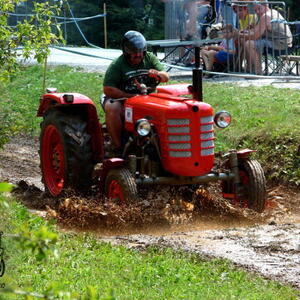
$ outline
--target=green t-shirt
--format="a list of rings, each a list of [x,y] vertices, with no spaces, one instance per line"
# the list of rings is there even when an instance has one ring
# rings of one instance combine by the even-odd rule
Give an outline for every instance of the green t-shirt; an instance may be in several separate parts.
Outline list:
[[[134,75],[138,75],[141,71],[142,72],[146,71],[150,69],[155,69],[159,71],[165,70],[163,66],[155,55],[147,51],[142,61],[138,66],[133,66],[128,63],[123,55],[122,55],[113,61],[108,68],[105,74],[103,85],[108,86],[115,87],[119,89],[124,90],[124,82],[130,77]]]

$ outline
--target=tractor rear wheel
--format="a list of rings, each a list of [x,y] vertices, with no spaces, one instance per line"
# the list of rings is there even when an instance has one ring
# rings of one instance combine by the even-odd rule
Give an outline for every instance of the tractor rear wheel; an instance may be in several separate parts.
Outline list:
[[[87,123],[80,118],[80,116],[67,114],[56,110],[53,110],[48,112],[41,124],[40,147],[40,162],[42,173],[42,179],[46,190],[53,196],[58,196],[68,189],[79,191],[86,191],[91,184],[92,178],[93,166],[91,144],[91,140],[90,136],[87,132]]]
[[[124,168],[118,169],[112,169],[109,171],[105,181],[105,195],[109,198],[114,200],[121,204],[132,203],[137,202],[138,198],[137,186],[134,178],[128,169]]]
[[[223,196],[225,198],[231,199],[233,203],[238,205],[242,207],[247,207],[258,212],[262,212],[265,208],[266,194],[266,182],[263,170],[260,164],[257,160],[245,159],[239,159],[238,165],[239,169],[240,183],[237,187],[232,181],[226,182],[227,181],[222,182],[222,186]]]

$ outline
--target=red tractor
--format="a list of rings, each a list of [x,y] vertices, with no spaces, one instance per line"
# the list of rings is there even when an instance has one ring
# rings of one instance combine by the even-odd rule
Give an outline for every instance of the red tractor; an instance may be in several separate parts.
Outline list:
[[[224,128],[229,125],[231,117],[225,110],[215,114],[211,105],[202,102],[202,70],[197,67],[193,70],[193,85],[183,84],[166,85],[157,87],[156,92],[149,92],[149,86],[153,91],[153,82],[143,73],[131,79],[131,86],[140,90],[141,94],[125,100],[125,122],[123,154],[119,157],[108,157],[105,149],[110,146],[105,131],[105,127],[100,124],[94,102],[85,96],[77,93],[58,93],[50,90],[42,96],[37,116],[42,117],[40,141],[40,152],[42,179],[46,189],[52,196],[59,196],[69,188],[79,191],[88,190],[95,179],[95,166],[101,167],[96,178],[101,192],[110,198],[117,199],[122,202],[138,200],[139,188],[154,185],[197,185],[214,181],[222,181],[222,196],[243,207],[247,207],[260,212],[264,209],[266,196],[265,177],[261,166],[258,161],[250,158],[252,150],[246,149],[239,151],[231,150],[224,158],[223,169],[215,170],[214,139],[214,125]]]

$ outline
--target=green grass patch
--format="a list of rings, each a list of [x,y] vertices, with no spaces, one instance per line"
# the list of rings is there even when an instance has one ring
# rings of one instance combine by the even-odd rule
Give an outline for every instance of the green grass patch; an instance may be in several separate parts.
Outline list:
[[[238,87],[228,84],[204,83],[204,101],[210,103],[216,112],[220,110],[227,110],[232,114],[233,120],[232,124],[228,129],[222,130],[216,129],[216,151],[226,151],[233,148],[252,148],[257,150],[257,157],[262,164],[268,178],[274,180],[300,186],[300,91],[296,90],[275,88],[271,86],[263,87]],[[25,68],[7,84],[0,83],[0,147],[12,134],[25,133],[35,135],[39,135],[39,124],[42,119],[35,117],[42,91],[42,69],[38,65]],[[95,102],[101,120],[103,120],[103,112],[99,104],[99,97],[102,92],[102,81],[104,77],[100,74],[83,72],[79,69],[64,66],[54,67],[47,70],[46,87],[56,87],[59,92],[77,92],[88,96]]]
[[[257,150],[257,158],[263,165],[265,172],[269,179],[293,184],[299,186],[300,182],[300,92],[299,90],[272,88],[272,86],[260,87],[253,86],[244,88],[226,84],[206,84],[204,87],[204,101],[209,103],[214,107],[215,111],[222,110],[228,110],[232,115],[233,120],[230,128],[223,130],[217,130],[217,149],[223,150],[234,148],[249,148]]]
[[[168,249],[151,248],[142,252],[127,249],[121,246],[116,247],[98,240],[93,234],[67,233],[57,232],[54,225],[48,224],[42,219],[28,213],[24,207],[8,198],[6,201],[9,205],[9,209],[0,204],[0,214],[6,221],[0,228],[5,234],[12,233],[17,234],[29,231],[34,239],[39,236],[40,228],[47,228],[43,231],[58,235],[58,241],[48,248],[52,251],[47,253],[46,259],[40,260],[31,246],[21,248],[18,240],[8,237],[3,237],[3,246],[5,250],[5,260],[7,267],[7,271],[0,282],[15,289],[49,295],[66,295],[54,299],[71,299],[66,292],[73,293],[74,298],[90,293],[95,293],[95,298],[89,297],[80,299],[271,299],[297,299],[299,292],[291,288],[235,268],[228,261],[217,259],[206,261],[195,255],[175,251]],[[21,296],[2,294],[0,288],[0,299],[22,299]],[[42,239],[47,240],[47,234]]]
[[[11,135],[16,134],[23,133],[35,135],[39,135],[39,126],[41,119],[36,117],[38,107],[40,98],[43,93],[42,87],[43,85],[43,71],[40,66],[36,66],[22,68],[20,73],[13,78],[9,83],[0,83],[0,121],[1,119],[0,132],[1,136],[0,141],[0,147]],[[102,79],[103,75],[94,73],[81,72],[80,68],[73,68],[65,66],[49,67],[47,71],[46,82],[46,87],[53,87],[57,88],[58,92],[76,92],[84,94],[94,100],[95,104],[99,107],[99,98],[102,91]],[[99,109],[99,113],[102,111]]]

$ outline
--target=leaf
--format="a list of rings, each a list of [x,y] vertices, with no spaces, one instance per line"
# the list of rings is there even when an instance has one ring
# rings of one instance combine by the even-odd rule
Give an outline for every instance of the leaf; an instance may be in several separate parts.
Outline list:
[[[10,192],[12,190],[13,186],[12,184],[4,182],[1,182],[0,185],[0,190],[1,194],[3,192]]]

